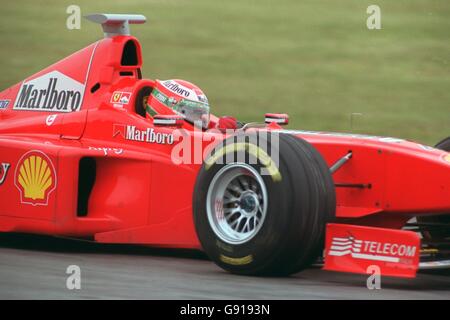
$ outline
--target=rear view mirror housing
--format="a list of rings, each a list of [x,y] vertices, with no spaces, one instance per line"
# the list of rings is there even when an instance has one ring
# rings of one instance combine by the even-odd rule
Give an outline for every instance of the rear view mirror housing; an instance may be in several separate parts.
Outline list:
[[[265,116],[265,123],[268,124],[275,123],[279,125],[287,125],[289,122],[289,116],[288,114],[270,113],[266,113]]]
[[[179,128],[183,126],[184,122],[184,118],[182,116],[178,115],[158,115],[158,114],[153,117],[153,124],[156,126],[177,127]]]

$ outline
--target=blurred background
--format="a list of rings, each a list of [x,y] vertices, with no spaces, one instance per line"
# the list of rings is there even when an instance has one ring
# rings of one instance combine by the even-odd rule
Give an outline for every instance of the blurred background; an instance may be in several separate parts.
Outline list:
[[[450,134],[450,0],[444,0],[228,0],[118,0],[100,1],[48,0],[42,1],[17,0],[2,2],[0,25],[0,91],[104,36],[101,27],[82,19],[80,30],[67,30],[68,5],[80,5],[82,15],[95,12],[110,13],[143,13],[148,19],[147,24],[131,26],[132,34],[140,39],[143,49],[143,73],[145,78],[160,79],[178,78],[191,81],[203,89],[210,101],[213,113],[220,115],[232,115],[243,121],[262,121],[266,112],[290,113],[290,128],[314,130],[342,131],[401,137],[432,145]],[[368,30],[366,23],[368,17],[367,6],[377,4],[381,9],[381,30]],[[351,113],[364,114],[354,118],[351,126]]]

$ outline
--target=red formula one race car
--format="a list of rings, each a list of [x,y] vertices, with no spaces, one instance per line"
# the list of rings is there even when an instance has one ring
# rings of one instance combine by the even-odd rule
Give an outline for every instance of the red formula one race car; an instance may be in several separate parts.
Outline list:
[[[400,139],[352,134],[283,130],[281,126],[289,121],[286,114],[266,114],[264,123],[241,123],[230,117],[217,117],[209,113],[208,99],[197,86],[182,80],[148,80],[141,77],[142,56],[140,42],[129,34],[129,24],[146,22],[144,16],[97,14],[87,18],[102,25],[105,37],[0,93],[0,232],[18,232],[82,238],[102,243],[136,244],[162,247],[202,249],[218,265],[233,273],[251,275],[288,275],[306,268],[323,256],[325,270],[364,273],[374,266],[387,276],[414,277],[418,268],[449,267],[450,220],[450,139],[444,140],[435,148]]]

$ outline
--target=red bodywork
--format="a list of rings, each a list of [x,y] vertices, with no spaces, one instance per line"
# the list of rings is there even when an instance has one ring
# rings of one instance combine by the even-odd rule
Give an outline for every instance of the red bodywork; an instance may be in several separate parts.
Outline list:
[[[140,87],[153,85],[154,81],[140,79],[142,61],[141,46],[133,36],[116,36],[101,40],[28,78],[24,81],[0,93],[0,162],[3,166],[0,172],[0,232],[20,232],[88,238],[107,243],[129,243],[182,248],[200,248],[193,223],[192,200],[194,185],[201,163],[177,164],[170,159],[176,144],[167,140],[161,143],[155,142],[156,133],[168,138],[176,128],[154,126],[152,121],[135,113],[133,106]],[[300,131],[285,131],[305,139],[316,147],[330,166],[350,151],[353,157],[333,175],[336,184],[365,185],[361,188],[337,187],[337,222],[343,225],[328,225],[326,253],[330,251],[332,238],[354,233],[370,236],[372,230],[377,241],[405,242],[418,246],[420,241],[415,233],[400,230],[410,218],[419,214],[450,213],[450,165],[448,153],[404,140],[375,137]],[[87,157],[96,159],[96,178],[88,202],[87,213],[80,214],[79,185],[80,160]],[[365,273],[366,261],[361,264],[344,255],[326,259],[326,269]],[[196,132],[189,123],[183,122],[183,128],[189,131],[188,140],[197,135],[203,135],[203,142],[197,147],[203,150],[210,144],[225,138],[220,132]],[[379,262],[388,275],[414,276],[418,263],[417,254],[406,261],[412,266],[405,271]],[[153,135],[149,140],[141,141],[133,135],[134,142],[130,137],[127,126],[135,126],[135,130]],[[74,91],[61,95],[62,85],[77,87]],[[376,228],[395,229],[395,236]],[[270,124],[266,130],[281,130],[277,124]],[[53,89],[57,91],[57,96],[44,101]],[[212,115],[211,120],[213,125],[219,120]]]

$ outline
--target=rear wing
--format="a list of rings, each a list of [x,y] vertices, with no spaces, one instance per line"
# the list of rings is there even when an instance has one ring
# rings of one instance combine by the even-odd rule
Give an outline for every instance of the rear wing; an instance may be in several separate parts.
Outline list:
[[[91,22],[97,23],[102,25],[103,30],[105,38],[112,37],[118,35],[130,35],[130,24],[142,24],[146,22],[146,17],[142,15],[126,14],[91,14],[84,17]]]

